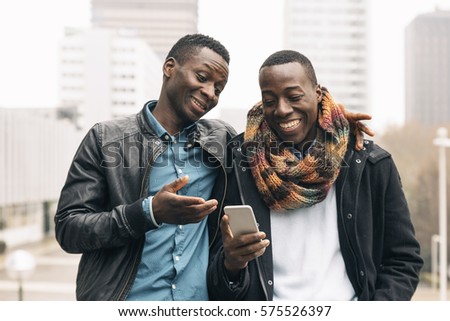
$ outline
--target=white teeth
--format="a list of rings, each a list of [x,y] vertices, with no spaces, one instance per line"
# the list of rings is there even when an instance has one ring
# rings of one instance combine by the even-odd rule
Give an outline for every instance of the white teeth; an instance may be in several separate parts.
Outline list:
[[[286,123],[279,123],[280,127],[284,129],[286,129],[291,128],[296,126],[301,122],[298,120],[293,120],[295,121],[291,121]]]
[[[193,102],[199,107],[204,110],[206,110],[206,109],[199,101],[194,98],[193,97]]]

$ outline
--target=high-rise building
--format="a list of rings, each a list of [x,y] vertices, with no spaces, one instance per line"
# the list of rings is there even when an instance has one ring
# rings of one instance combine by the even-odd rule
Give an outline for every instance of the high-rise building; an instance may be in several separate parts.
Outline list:
[[[162,81],[162,61],[143,39],[124,36],[118,30],[100,29],[93,29],[81,30],[67,28],[65,36],[60,43],[60,79],[59,84],[60,106],[68,110],[77,109],[74,118],[78,126],[85,131],[96,122],[138,112],[142,107],[144,103],[151,99],[158,99]]]
[[[450,123],[450,11],[437,11],[431,13],[423,14],[416,17],[406,28],[405,51],[405,96],[405,107],[406,113],[405,117],[407,122],[419,122],[426,125],[437,125]]]
[[[184,35],[197,32],[198,12],[198,0],[91,0],[92,15],[91,20],[94,27],[122,29],[138,37],[144,38],[160,57],[164,58],[174,43]]]
[[[315,69],[319,83],[328,88],[336,100],[342,103],[349,109],[357,111],[369,112],[368,99],[369,53],[368,46],[369,42],[368,33],[368,0],[344,0],[340,1],[330,0],[285,0],[284,37],[284,48],[296,50],[302,53],[311,60]]]

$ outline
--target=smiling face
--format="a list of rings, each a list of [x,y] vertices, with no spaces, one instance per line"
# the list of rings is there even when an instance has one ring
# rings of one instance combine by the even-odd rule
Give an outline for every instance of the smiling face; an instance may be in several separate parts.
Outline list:
[[[177,132],[186,126],[195,122],[217,105],[219,97],[227,82],[228,78],[228,64],[219,54],[208,48],[204,47],[181,64],[173,58],[168,58],[164,65],[164,73],[165,77],[164,81],[162,94],[158,103],[154,111],[154,115],[167,130]]]
[[[322,94],[318,85],[314,85],[306,74],[302,64],[295,62],[280,64],[263,67],[260,71],[259,76],[259,80],[265,119],[268,124],[277,134],[282,141],[287,142],[293,142],[300,150],[305,143],[312,142],[316,136],[316,124],[318,113],[318,104],[321,100]]]

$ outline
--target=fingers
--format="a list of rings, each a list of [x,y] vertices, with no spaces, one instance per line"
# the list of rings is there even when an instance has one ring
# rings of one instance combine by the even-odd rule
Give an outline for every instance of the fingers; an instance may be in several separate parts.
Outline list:
[[[349,124],[353,124],[359,121],[366,120],[371,120],[372,118],[372,116],[368,114],[357,112],[352,112],[347,110],[342,107],[341,106],[342,113],[343,111],[344,117],[351,123]]]
[[[270,242],[269,240],[262,240],[262,241],[258,243],[258,247],[248,248],[248,253],[244,253],[240,254],[240,261],[249,263],[248,262],[264,254],[267,247],[269,246]]]
[[[225,214],[222,218],[220,225],[224,247],[225,257],[224,264],[227,271],[233,275],[247,266],[248,262],[264,254],[265,250],[269,245],[270,241],[266,239],[266,234],[263,232],[252,233],[235,236],[234,237],[229,226],[229,217]]]
[[[266,237],[265,232],[261,232],[245,234],[237,236],[234,236],[231,230],[229,223],[229,219],[228,215],[224,214],[222,218],[220,223],[220,227],[223,237],[230,240],[232,247],[236,247],[236,248],[245,246],[245,245],[254,243],[259,242]]]
[[[356,136],[356,140],[355,147],[354,147],[356,151],[361,151],[363,147],[364,136],[360,131],[356,131],[355,136]]]
[[[368,120],[373,119],[371,115],[363,113],[356,113],[345,111],[344,114],[349,122],[351,129],[357,138],[357,143],[355,147],[356,150],[361,150],[363,145],[362,144],[364,137],[364,133],[368,135],[373,137],[375,135],[374,131],[370,129],[367,125],[362,122],[364,120]]]
[[[375,136],[375,132],[372,130],[365,124],[361,122],[357,122],[357,126],[359,130],[363,132],[372,137]]]
[[[231,229],[229,225],[229,219],[228,215],[224,214],[222,218],[220,223],[220,227],[222,235],[222,238],[223,240],[228,239],[232,239],[233,237],[233,235]]]
[[[175,193],[179,190],[186,185],[189,180],[189,177],[186,175],[182,177],[177,179],[166,185],[160,190],[162,190],[173,193]]]
[[[200,205],[207,203],[203,198],[198,197],[188,196],[173,194],[173,195],[170,200],[173,204],[174,206],[185,207],[191,206]],[[215,204],[217,205],[217,201],[213,200]],[[208,200],[208,204],[211,204],[210,200],[209,202]]]
[[[186,223],[193,223],[201,221],[204,218],[215,210],[217,209],[218,202],[214,199],[206,201],[202,204],[186,206],[183,210],[183,215],[187,221]]]
[[[202,220],[216,209],[218,204],[217,200],[213,199],[211,200],[205,201],[201,204],[194,204],[182,205],[178,204],[176,205],[166,206],[166,213],[170,213],[171,215],[167,217],[167,223],[178,224],[188,224],[200,222]],[[178,196],[181,200],[186,198],[192,199],[191,197]],[[186,202],[185,200],[181,202]]]
[[[247,266],[248,262],[264,254],[266,249],[270,244],[269,240],[259,238],[263,235],[258,235],[259,233],[253,233],[258,236],[255,238],[259,241],[253,242],[240,242],[233,240],[232,242],[224,243],[224,249],[225,255],[224,264],[226,269],[234,274]],[[248,236],[252,239],[256,235],[250,234],[245,236]]]
[[[372,118],[372,116],[368,114],[358,112],[356,113],[348,112],[348,114],[346,114],[354,120],[354,121],[371,120]]]
[[[365,136],[364,138],[364,133],[368,135],[373,137],[375,134],[373,130],[372,130],[364,124],[358,121],[356,124],[356,128],[354,130],[354,134],[356,138],[355,149],[357,151],[361,151],[363,148],[364,142]]]
[[[189,180],[188,176],[184,176],[166,185],[153,197],[152,206],[153,214],[157,222],[172,224],[187,224],[200,222],[202,220],[216,209],[218,204],[217,200],[213,199],[206,201],[202,198],[182,195],[177,195],[176,192],[186,184]]]
[[[248,261],[257,257],[264,253],[265,249],[270,243],[270,241],[266,239],[258,239],[260,240],[252,243],[247,243],[241,247],[235,248],[234,256],[240,257],[243,260]]]

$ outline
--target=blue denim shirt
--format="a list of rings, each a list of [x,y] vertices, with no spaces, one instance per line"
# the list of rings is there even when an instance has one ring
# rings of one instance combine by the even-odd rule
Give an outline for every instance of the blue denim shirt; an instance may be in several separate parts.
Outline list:
[[[126,300],[156,300],[160,301],[197,300],[208,300],[206,281],[206,273],[208,262],[208,243],[207,218],[198,223],[184,225],[162,224],[157,228],[146,233],[146,238],[141,261],[136,278],[128,296]],[[161,139],[168,147],[166,151],[156,159],[150,171],[148,197],[143,203],[144,210],[150,215],[151,197],[157,193],[163,186],[184,175],[189,175],[189,183],[177,192],[181,195],[197,196],[209,200],[219,168],[207,163],[202,154],[206,153],[199,147],[185,148],[189,132],[195,128],[195,124],[184,129],[179,135],[171,136],[158,122],[151,112],[156,105],[156,100],[148,103],[146,113],[150,125]]]

